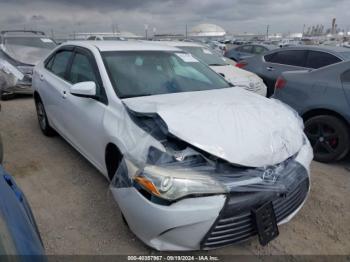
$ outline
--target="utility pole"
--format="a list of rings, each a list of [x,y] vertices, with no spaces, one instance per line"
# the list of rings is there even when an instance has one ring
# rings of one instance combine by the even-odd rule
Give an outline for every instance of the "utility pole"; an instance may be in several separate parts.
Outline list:
[[[188,25],[186,24],[185,38],[187,41],[188,33]]]
[[[144,25],[145,31],[145,37],[147,41],[148,39],[148,24],[146,24]]]
[[[269,29],[270,25],[267,25],[266,35],[267,41],[269,38]]]

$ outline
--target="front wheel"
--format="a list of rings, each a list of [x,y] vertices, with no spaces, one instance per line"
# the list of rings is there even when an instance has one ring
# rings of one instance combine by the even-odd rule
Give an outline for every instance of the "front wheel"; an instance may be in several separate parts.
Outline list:
[[[350,140],[348,127],[344,121],[334,116],[326,115],[322,115],[318,116],[312,117],[305,121],[305,132],[313,148],[314,154],[314,160],[321,162],[330,162],[339,160],[345,157],[349,151],[349,144]]]
[[[41,130],[45,136],[54,136],[56,133],[52,127],[50,126],[46,113],[45,108],[41,100],[40,99],[36,99],[35,101],[37,114],[39,125]]]

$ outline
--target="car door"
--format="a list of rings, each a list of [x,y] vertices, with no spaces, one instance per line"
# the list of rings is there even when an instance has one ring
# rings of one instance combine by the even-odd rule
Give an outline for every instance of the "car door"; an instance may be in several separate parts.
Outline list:
[[[96,62],[96,61],[92,53],[86,49],[82,48],[76,48],[72,60],[68,73],[68,80],[71,85],[82,82],[88,81],[92,81],[96,83],[96,98],[88,98],[75,96],[68,92],[63,104],[62,105],[62,110],[66,118],[67,139],[87,158],[102,171],[104,167],[104,151],[106,146],[104,137],[103,120],[104,113],[108,102]]]
[[[274,90],[274,86],[277,79],[283,72],[290,71],[301,70],[305,69],[306,60],[307,56],[307,50],[285,50],[283,51],[278,51],[264,56],[263,63],[261,71],[261,76],[268,88],[268,96],[272,95]]]
[[[63,100],[67,94],[70,85],[67,81],[67,69],[73,53],[73,48],[67,47],[60,49],[51,56],[46,62],[43,69],[38,73],[39,82],[39,92],[45,107],[46,112],[51,124],[55,127],[56,130],[62,134],[66,133],[65,132],[64,122],[66,120],[62,110],[63,109],[62,104]]]
[[[350,70],[347,70],[341,74],[341,80],[343,87],[348,103],[348,109],[347,107],[346,111],[349,112],[350,102]],[[349,116],[350,114],[350,113],[348,114]]]

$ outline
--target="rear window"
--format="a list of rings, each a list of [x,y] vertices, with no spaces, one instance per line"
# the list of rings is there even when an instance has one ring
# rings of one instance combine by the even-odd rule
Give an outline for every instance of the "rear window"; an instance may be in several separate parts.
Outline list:
[[[267,51],[268,51],[265,47],[261,46],[254,46],[254,53],[257,54],[261,54]]]
[[[245,46],[242,46],[239,51],[241,52],[248,53],[252,53],[253,51],[253,46],[249,45]]]
[[[307,51],[301,50],[287,50],[285,51],[281,51],[265,56],[265,61],[273,63],[302,67],[304,67],[305,66],[306,58]]]
[[[38,48],[48,49],[52,49],[56,47],[56,43],[51,39],[44,36],[42,37],[11,37],[5,38],[5,45],[9,45],[24,46]]]
[[[323,52],[317,51],[309,51],[307,60],[306,67],[315,69],[322,68],[322,67],[337,63],[342,61],[342,60],[335,56],[331,54]]]

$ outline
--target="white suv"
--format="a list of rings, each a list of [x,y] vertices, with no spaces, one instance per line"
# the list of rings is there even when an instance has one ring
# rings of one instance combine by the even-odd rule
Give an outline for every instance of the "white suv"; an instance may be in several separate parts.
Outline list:
[[[111,181],[110,188],[131,230],[148,245],[159,250],[186,250],[211,249],[239,242],[258,234],[261,245],[265,245],[278,235],[278,225],[289,221],[303,205],[309,191],[309,166],[313,156],[311,147],[303,132],[302,122],[294,111],[276,100],[270,100],[242,89],[232,88],[227,81],[191,55],[177,48],[153,43],[131,42],[68,42],[55,49],[49,56],[35,68],[33,79],[34,94],[41,131],[46,135],[60,134]]]

